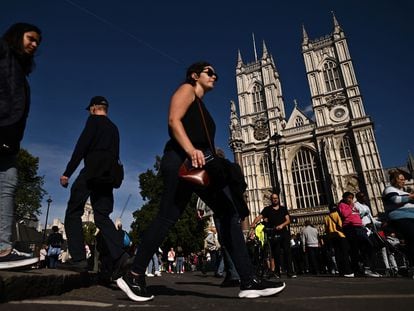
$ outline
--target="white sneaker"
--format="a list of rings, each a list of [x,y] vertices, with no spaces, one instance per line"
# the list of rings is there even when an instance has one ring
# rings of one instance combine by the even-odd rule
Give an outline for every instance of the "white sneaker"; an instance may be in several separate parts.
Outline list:
[[[255,298],[275,295],[276,294],[284,290],[285,286],[286,286],[284,282],[271,282],[264,280],[260,280],[254,279],[246,284],[241,284],[239,295],[238,293],[239,298]]]
[[[371,271],[372,270],[365,270],[365,271],[364,275],[370,277],[374,277],[378,278],[382,276],[379,273]]]
[[[354,277],[354,273],[349,273],[351,274],[344,274],[344,277],[349,278],[353,278]]]
[[[1,257],[0,258],[0,269],[8,269],[26,266],[32,265],[38,262],[40,258],[36,257],[33,257],[29,254],[12,249],[12,250],[8,255]]]
[[[161,276],[161,272],[159,271],[155,271],[154,274],[155,276],[160,277]]]
[[[146,276],[149,277],[154,277],[154,274],[150,273],[146,273]]]

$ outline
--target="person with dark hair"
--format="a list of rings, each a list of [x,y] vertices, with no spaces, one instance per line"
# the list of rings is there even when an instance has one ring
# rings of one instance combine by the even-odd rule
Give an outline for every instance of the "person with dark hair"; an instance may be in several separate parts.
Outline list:
[[[271,251],[272,256],[271,265],[272,277],[281,278],[281,250],[283,250],[284,262],[287,273],[287,277],[291,278],[295,278],[297,277],[293,270],[293,264],[290,244],[291,236],[289,228],[290,220],[290,216],[287,207],[280,204],[279,195],[276,193],[271,193],[271,205],[264,207],[258,216],[253,221],[250,227],[254,229],[257,223],[263,220],[264,225],[268,231],[268,237],[270,241]]]
[[[26,77],[32,72],[34,65],[34,56],[41,41],[41,30],[34,25],[23,23],[15,23],[3,35],[0,41],[0,269],[14,268],[33,264],[40,260],[27,253],[21,252],[13,248],[12,233],[14,218],[14,199],[18,178],[16,164],[16,158],[20,148],[20,143],[23,137],[30,106],[30,88]]]
[[[187,69],[185,82],[176,90],[171,99],[168,120],[170,140],[166,144],[161,164],[161,174],[163,178],[163,193],[158,214],[143,236],[132,266],[130,271],[117,280],[117,284],[133,301],[147,301],[154,298],[147,291],[145,281],[145,270],[151,257],[163,241],[172,226],[177,222],[194,192],[212,209],[221,222],[220,228],[218,232],[234,263],[241,280],[239,298],[254,298],[273,295],[284,289],[285,283],[274,283],[259,280],[255,278],[253,266],[250,261],[241,227],[240,220],[248,216],[248,209],[243,205],[237,204],[233,194],[237,191],[232,183],[228,167],[223,159],[215,156],[214,138],[216,129],[215,124],[202,99],[207,92],[213,89],[218,77],[212,65],[207,62],[198,62],[193,64]],[[187,157],[195,168],[205,168],[210,178],[210,185],[205,188],[200,188],[189,183],[179,177],[179,168]]]
[[[57,264],[59,256],[60,255],[63,243],[64,242],[63,237],[59,230],[58,226],[53,226],[52,228],[52,232],[48,237],[47,243],[48,245],[48,251],[47,255],[49,260],[49,268],[54,269],[57,267]]]
[[[405,189],[405,184],[406,180],[403,172],[397,169],[389,170],[389,177],[391,185],[385,188],[382,195],[387,222],[398,231],[398,233],[402,234],[407,247],[407,255],[410,266],[410,273],[412,277],[414,274],[414,193]]]
[[[90,197],[95,223],[99,229],[113,262],[113,279],[118,278],[120,272],[127,263],[130,257],[125,250],[123,243],[124,236],[117,229],[109,216],[112,212],[114,203],[113,192],[113,183],[112,168],[119,159],[119,135],[118,128],[107,116],[109,103],[104,96],[93,96],[86,110],[90,113],[85,126],[78,140],[70,160],[63,174],[60,178],[60,184],[66,188],[69,183],[69,179],[80,163],[83,158],[85,165],[72,185],[68,204],[65,215],[65,226],[69,253],[73,259],[57,267],[59,268],[81,272],[86,272],[88,268],[81,219],[86,201]]]
[[[327,235],[328,240],[334,249],[335,259],[338,269],[340,275],[349,278],[356,276],[352,271],[349,258],[349,245],[344,234],[342,224],[342,220],[338,212],[337,207],[334,203],[329,206],[329,214],[325,218],[325,231]]]
[[[341,217],[342,221],[343,232],[345,235],[350,247],[351,266],[354,273],[372,277],[380,277],[381,275],[376,272],[375,251],[364,227],[358,209],[356,208],[353,200],[355,196],[350,192],[345,192],[338,206],[339,213]],[[363,270],[361,272],[359,264],[360,262],[364,264]]]

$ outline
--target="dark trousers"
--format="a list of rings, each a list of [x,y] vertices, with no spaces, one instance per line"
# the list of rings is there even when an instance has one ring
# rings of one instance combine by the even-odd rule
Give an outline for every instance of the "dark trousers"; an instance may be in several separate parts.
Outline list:
[[[275,261],[275,271],[278,275],[281,271],[282,266],[281,263],[281,252],[283,249],[283,257],[284,261],[283,262],[288,274],[294,274],[293,269],[293,265],[290,244],[290,234],[287,232],[282,232],[279,238],[273,238],[270,240],[271,248],[272,255]]]
[[[399,219],[390,221],[390,224],[397,229],[397,231],[403,235],[403,240],[404,238],[407,248],[407,253],[406,251],[407,258],[411,267],[414,267],[414,219],[410,218],[405,218],[403,219]]]
[[[333,238],[332,238],[331,242],[334,249],[335,254],[335,258],[338,270],[341,275],[347,274],[351,274],[352,272],[349,256],[349,246],[347,241],[346,238],[337,237]]]
[[[71,192],[65,216],[65,228],[67,237],[69,253],[74,261],[85,260],[86,256],[81,217],[84,212],[84,206],[89,196],[93,208],[95,224],[99,229],[107,246],[113,260],[117,259],[124,253],[122,240],[112,221],[109,216],[113,210],[113,191],[112,187],[99,187],[99,189],[88,189],[85,177],[85,169],[82,169],[79,175],[76,179],[71,188]]]
[[[319,247],[310,247],[306,246],[305,248],[306,250],[306,254],[308,259],[309,265],[309,269],[311,274],[315,274],[319,273],[319,259],[318,261],[319,255]]]
[[[368,237],[365,227],[353,226],[346,226],[342,228],[350,247],[350,251],[351,265],[353,272],[357,273],[361,272],[359,265],[360,262],[367,266],[375,273],[376,268],[375,259],[375,250],[371,242]]]
[[[194,191],[214,212],[216,217],[220,219],[220,225],[218,229],[219,238],[229,253],[240,276],[242,282],[248,282],[254,277],[254,270],[250,260],[241,227],[240,219],[233,205],[229,192],[225,189],[221,191],[206,189],[195,189],[187,183],[179,179],[178,172],[180,166],[184,160],[184,155],[179,154],[173,150],[165,152],[161,164],[161,172],[163,179],[164,188],[159,211],[156,217],[144,234],[133,264],[132,269],[135,273],[143,274],[152,256],[161,244],[171,228],[178,220]]]

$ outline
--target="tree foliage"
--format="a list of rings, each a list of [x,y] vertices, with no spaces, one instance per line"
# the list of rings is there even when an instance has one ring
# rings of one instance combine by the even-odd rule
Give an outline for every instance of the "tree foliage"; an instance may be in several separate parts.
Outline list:
[[[158,212],[162,194],[163,183],[160,174],[160,163],[161,159],[157,156],[153,169],[149,169],[145,172],[139,175],[140,193],[145,201],[141,208],[133,213],[134,220],[130,227],[132,228],[131,237],[135,243],[139,243],[141,237],[143,233],[152,222]],[[164,250],[181,245],[185,253],[189,253],[203,249],[204,243],[206,222],[197,220],[196,215],[196,195],[191,200],[177,223],[172,228],[161,246]]]
[[[39,215],[40,213],[42,199],[48,193],[43,189],[44,181],[44,176],[38,176],[37,173],[39,165],[39,158],[32,155],[24,149],[21,149],[18,154],[17,157],[18,181],[15,198],[16,212],[16,219],[18,220],[29,217],[32,215]]]
[[[97,227],[96,226],[93,222],[90,222],[83,224],[83,230],[84,242],[89,245],[94,245],[96,241],[96,239],[95,235]]]

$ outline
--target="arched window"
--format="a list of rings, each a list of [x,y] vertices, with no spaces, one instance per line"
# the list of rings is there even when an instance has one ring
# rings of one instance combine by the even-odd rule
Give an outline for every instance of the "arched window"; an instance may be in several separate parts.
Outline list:
[[[327,61],[324,65],[323,72],[326,88],[328,92],[339,89],[342,87],[340,81],[338,69],[336,65],[333,61]]]
[[[342,168],[344,171],[341,173],[353,173],[354,171],[354,166],[352,152],[351,147],[350,140],[348,136],[344,136],[340,143],[339,151],[340,151],[341,164]]]
[[[265,110],[264,99],[264,94],[261,86],[257,84],[255,84],[252,91],[253,101],[253,110],[255,113],[264,111]]]
[[[297,118],[296,116],[295,123],[295,127],[299,127],[304,125],[304,121],[302,117],[298,116]]]
[[[270,186],[270,179],[269,166],[269,162],[268,158],[266,154],[263,154],[262,158],[261,158],[259,163],[260,169],[260,174],[262,178],[263,182],[263,186],[268,187]]]
[[[297,208],[307,208],[320,206],[326,204],[326,194],[325,194],[321,183],[321,179],[318,171],[315,156],[313,152],[306,148],[301,148],[295,156],[292,165],[292,176]]]

